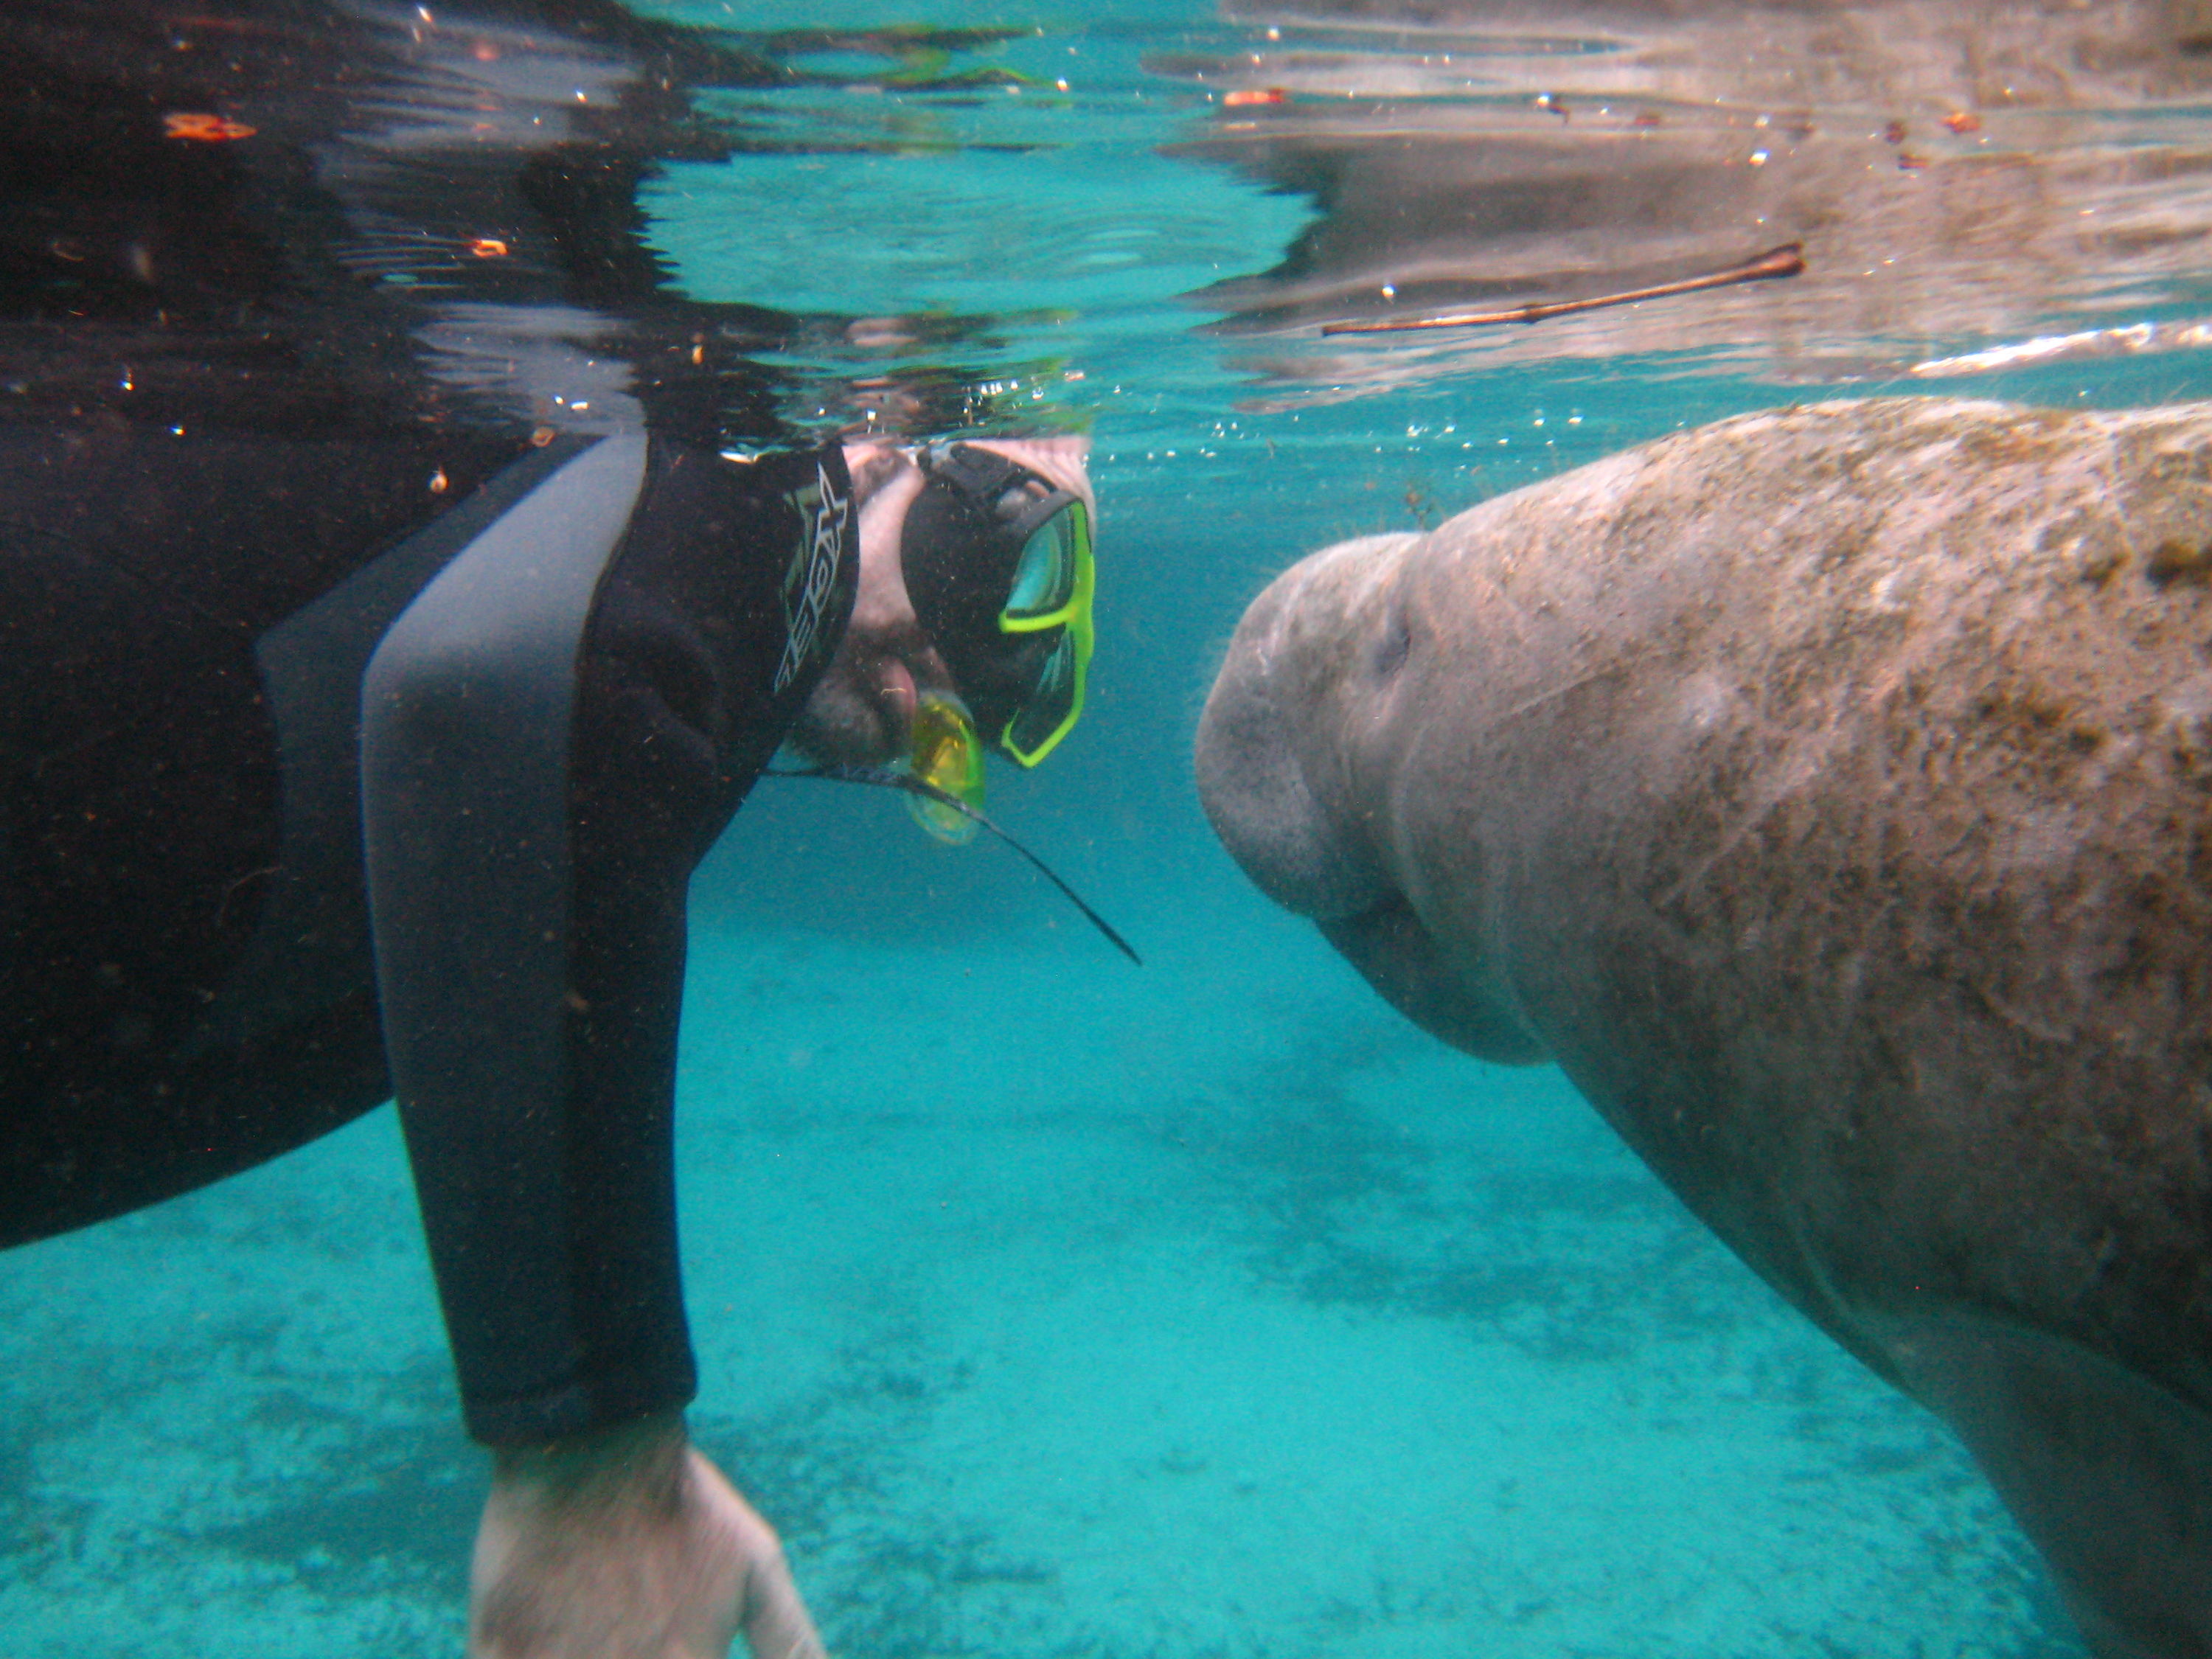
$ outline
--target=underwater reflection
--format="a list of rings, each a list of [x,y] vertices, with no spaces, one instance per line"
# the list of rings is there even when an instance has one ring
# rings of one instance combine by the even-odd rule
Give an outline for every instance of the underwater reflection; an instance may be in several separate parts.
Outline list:
[[[1195,298],[1229,314],[1215,329],[1261,340],[1243,366],[1297,392],[1262,400],[1262,408],[1415,383],[1474,362],[1657,353],[1734,364],[1769,377],[1820,381],[1902,373],[2034,336],[2057,342],[2042,356],[2201,346],[2186,327],[2120,335],[2153,309],[2185,322],[2212,308],[2201,275],[2212,217],[2209,37],[2190,9],[2103,0],[2070,10],[1948,0],[1845,5],[1508,7],[1322,1],[1292,17],[1262,4],[1230,8],[1253,31],[1249,50],[1155,53],[1148,66],[1215,94],[1210,130],[1174,150],[1313,199],[1321,214],[1272,270],[1212,285]],[[1316,325],[1576,301],[1706,277],[1796,242],[1806,265],[1797,280],[1729,287],[1520,328],[1317,342]]]

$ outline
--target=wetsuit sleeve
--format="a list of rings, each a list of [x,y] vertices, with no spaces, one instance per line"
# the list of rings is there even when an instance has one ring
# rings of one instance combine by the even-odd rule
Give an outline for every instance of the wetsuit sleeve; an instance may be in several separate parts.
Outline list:
[[[787,727],[824,652],[809,650],[806,674],[778,676],[796,617],[813,617],[826,649],[850,608],[844,471],[834,451],[804,459],[814,511],[771,468],[751,473],[704,453],[608,439],[548,483],[577,487],[502,520],[514,545],[466,550],[387,635],[365,683],[364,785],[379,976],[388,1052],[471,1432],[495,1445],[540,1443],[686,1402],[696,1387],[679,1281],[672,1159],[672,1105],[689,878]],[[793,607],[825,493],[839,507],[827,537],[841,576],[813,612]]]

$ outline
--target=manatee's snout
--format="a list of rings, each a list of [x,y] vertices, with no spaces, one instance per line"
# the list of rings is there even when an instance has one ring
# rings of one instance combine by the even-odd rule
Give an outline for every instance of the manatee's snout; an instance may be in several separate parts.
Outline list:
[[[1343,544],[1308,558],[1279,578],[1245,612],[1209,695],[1197,734],[1194,761],[1202,803],[1218,838],[1258,887],[1279,903],[1317,922],[1322,933],[1395,1007],[1444,1041],[1495,1063],[1528,1063],[1545,1058],[1545,1046],[1526,1024],[1480,942],[1462,938],[1449,921],[1442,936],[1407,890],[1391,860],[1395,764],[1382,706],[1411,650],[1397,575],[1399,559],[1419,538],[1402,535]]]
[[[1324,922],[1358,915],[1389,902],[1394,890],[1380,864],[1342,817],[1341,805],[1313,786],[1316,773],[1326,779],[1332,770],[1328,709],[1316,705],[1315,676],[1302,643],[1313,624],[1304,611],[1315,560],[1310,559],[1282,575],[1252,604],[1240,623],[1208,696],[1196,735],[1194,764],[1202,804],[1217,836],[1247,874],[1270,898],[1297,913]]]

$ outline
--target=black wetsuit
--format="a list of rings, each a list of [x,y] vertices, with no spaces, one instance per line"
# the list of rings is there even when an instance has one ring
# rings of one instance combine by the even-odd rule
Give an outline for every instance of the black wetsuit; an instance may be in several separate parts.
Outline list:
[[[395,1078],[472,1431],[491,1442],[541,1438],[688,1399],[692,1382],[676,1261],[669,1124],[689,876],[781,739],[846,621],[854,568],[844,465],[836,449],[742,465],[638,439],[560,440],[503,466],[431,443],[360,448],[52,432],[0,434],[0,882],[5,1102],[0,1108],[0,1242],[16,1243],[94,1221],[234,1172],[342,1124],[388,1097]],[[546,549],[593,509],[620,526],[611,544],[592,532]]]
[[[637,178],[637,153],[584,132],[547,148],[576,80],[606,106],[633,42],[556,52],[557,87],[540,107],[529,76],[465,82],[536,51],[501,0],[495,32],[416,22],[415,9],[246,0],[181,5],[26,0],[0,27],[0,1243],[78,1227],[240,1170],[348,1121],[397,1091],[471,1431],[496,1444],[537,1442],[684,1402],[694,1387],[676,1256],[670,1120],[689,876],[781,738],[846,626],[859,562],[846,467],[836,447],[732,459],[650,365],[674,312],[655,296],[630,317],[543,309],[608,274],[593,252],[630,222],[627,195],[562,194],[562,177]],[[395,201],[429,216],[484,179],[509,211],[497,259],[429,232],[405,246],[406,283],[387,283]],[[511,150],[470,140],[443,173],[424,123],[446,117],[514,129]],[[477,268],[538,252],[550,292]],[[501,161],[534,178],[526,212],[501,193]],[[630,355],[611,376],[596,341],[605,327]],[[606,21],[617,9],[581,0],[549,9]]]

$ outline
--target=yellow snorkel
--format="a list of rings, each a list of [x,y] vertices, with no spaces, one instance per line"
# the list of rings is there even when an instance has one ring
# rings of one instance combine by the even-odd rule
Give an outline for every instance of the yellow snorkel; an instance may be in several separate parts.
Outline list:
[[[984,750],[965,706],[956,696],[933,691],[920,697],[913,720],[908,775],[980,811],[985,795]],[[976,833],[978,823],[940,801],[919,793],[908,793],[906,803],[917,823],[934,838],[953,847],[968,843]]]

